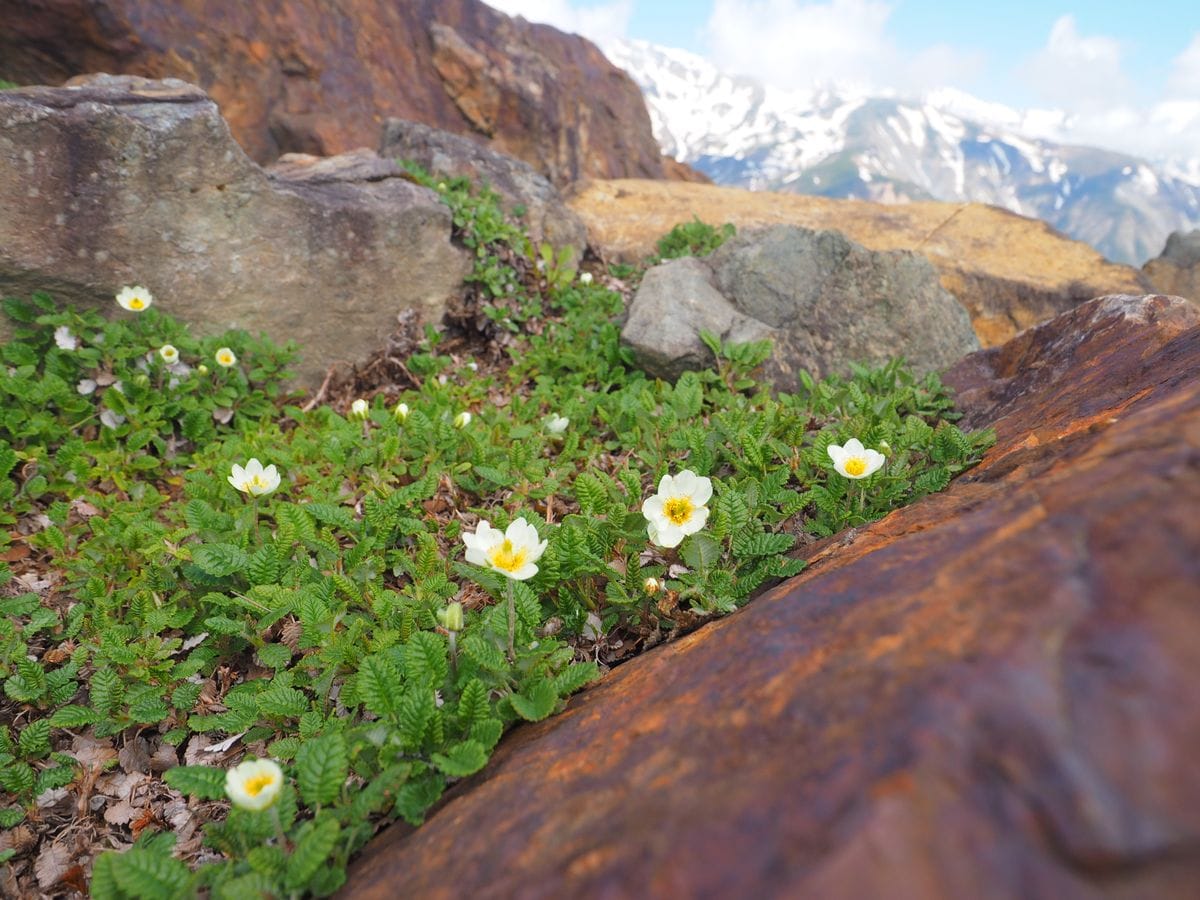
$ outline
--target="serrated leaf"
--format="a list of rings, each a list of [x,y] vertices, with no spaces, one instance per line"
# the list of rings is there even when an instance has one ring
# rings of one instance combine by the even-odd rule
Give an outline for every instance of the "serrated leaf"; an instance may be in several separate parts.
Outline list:
[[[422,777],[411,780],[401,787],[398,792],[394,807],[395,812],[415,827],[423,823],[426,812],[441,796],[445,788],[445,778],[439,774],[430,773]]]
[[[135,845],[112,862],[110,872],[113,880],[124,894],[138,900],[151,900],[158,898],[187,896],[191,876],[183,862],[166,853]]]
[[[164,781],[171,787],[184,794],[209,800],[221,799],[225,797],[226,769],[209,766],[192,765],[190,766],[180,766],[169,769],[163,774]]]
[[[547,718],[554,710],[558,699],[558,695],[552,682],[545,680],[539,680],[520,694],[512,694],[509,699],[515,711],[525,720],[535,722]]]
[[[680,551],[680,556],[689,567],[698,570],[705,570],[719,562],[721,557],[721,548],[717,541],[705,533],[697,533],[687,537],[682,544]]]
[[[214,577],[222,577],[230,575],[245,568],[248,562],[248,558],[244,551],[234,545],[225,543],[202,544],[192,550],[192,563],[207,574]]]
[[[504,672],[508,670],[509,666],[502,650],[478,635],[470,634],[465,637],[462,644],[462,649],[465,655],[474,663],[484,669],[494,672]]]
[[[340,824],[331,816],[326,815],[303,825],[298,832],[294,850],[288,862],[285,882],[288,888],[296,890],[304,887],[318,870],[324,865],[337,842],[340,831]]]
[[[471,678],[464,687],[460,698],[457,711],[459,719],[465,728],[470,728],[473,723],[491,717],[491,707],[488,688],[477,678]]]
[[[740,558],[748,558],[783,555],[795,545],[795,537],[787,534],[773,534],[769,533],[755,534],[742,533],[734,536],[733,545],[734,554]]]
[[[31,722],[21,730],[18,741],[18,745],[25,756],[40,757],[50,752],[50,742],[51,722],[45,718]]]
[[[256,696],[259,711],[265,716],[285,718],[297,718],[308,708],[308,700],[305,694],[293,688],[279,685],[271,687]]]
[[[503,723],[497,718],[487,718],[473,722],[470,731],[470,737],[481,744],[486,749],[490,751],[499,740],[503,732]]]
[[[437,753],[431,754],[431,759],[434,764],[441,772],[449,777],[456,778],[468,777],[486,766],[488,755],[483,746],[474,740],[466,740],[452,746],[445,754]]]
[[[356,685],[358,697],[368,710],[377,715],[384,716],[394,712],[396,707],[395,698],[399,694],[401,682],[400,675],[389,657],[383,654],[374,654],[365,658],[361,664],[357,674]]]
[[[297,785],[306,804],[313,806],[328,804],[338,797],[348,774],[348,754],[344,736],[339,731],[312,738],[304,743],[296,754]]]
[[[445,641],[440,635],[426,631],[420,631],[412,635],[405,645],[403,659],[406,677],[409,682],[415,684],[423,684],[434,687],[440,687],[448,672],[447,649]]]
[[[47,721],[52,728],[81,728],[85,725],[92,725],[104,718],[103,714],[87,707],[78,706],[75,702],[54,710]]]
[[[560,697],[565,697],[571,694],[600,677],[599,665],[592,661],[580,663],[573,663],[553,678],[553,683],[556,694]]]
[[[397,718],[400,728],[400,736],[405,745],[411,747],[419,747],[423,743],[428,726],[436,711],[436,703],[433,690],[419,687],[408,690],[399,701],[397,708]]]

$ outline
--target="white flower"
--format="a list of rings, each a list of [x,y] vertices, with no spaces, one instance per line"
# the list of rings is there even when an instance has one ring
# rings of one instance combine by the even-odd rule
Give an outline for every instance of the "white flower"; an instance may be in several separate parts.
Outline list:
[[[229,347],[222,347],[217,350],[215,354],[215,360],[218,365],[227,368],[234,366],[237,362],[237,357]]]
[[[828,453],[834,464],[835,470],[845,478],[860,479],[868,477],[880,468],[885,461],[884,455],[873,449],[868,449],[856,438],[851,438],[843,447],[832,443],[828,448]]]
[[[467,363],[467,367],[473,372],[478,372],[478,363],[472,360]]]
[[[581,284],[586,285],[590,285],[593,281],[593,277],[592,273],[588,272],[583,272],[579,277]]]
[[[661,583],[656,577],[647,577],[643,584],[644,593],[649,596],[652,596],[658,593],[661,588]]]
[[[126,286],[119,291],[116,296],[117,303],[124,309],[129,311],[140,312],[150,307],[153,302],[153,297],[147,289],[141,286]]]
[[[676,476],[664,475],[660,481],[657,494],[644,501],[642,511],[648,523],[647,529],[650,542],[665,548],[676,548],[686,536],[700,531],[706,523],[709,511],[705,505],[712,496],[712,484],[709,478],[697,475],[690,470],[683,470]]]
[[[77,384],[77,392],[82,395],[91,395],[97,388],[97,383],[94,379],[86,378],[81,380]]]
[[[168,343],[159,348],[158,352],[163,361],[170,365],[175,364],[179,359],[179,352],[176,347]]]
[[[397,421],[402,422],[406,420],[409,415],[410,410],[407,404],[401,401],[393,410],[393,414]]]
[[[454,422],[455,427],[460,428],[465,428],[472,420],[472,414],[468,411],[463,411],[456,415]]]
[[[469,563],[490,568],[514,580],[526,580],[537,573],[538,568],[534,563],[541,557],[547,546],[547,540],[539,541],[537,529],[522,517],[514,520],[504,532],[494,528],[485,520],[480,520],[474,533],[466,532],[461,536],[467,548],[466,559]]]
[[[114,429],[125,422],[125,417],[117,413],[110,409],[106,408],[101,411],[99,418],[102,424],[109,429]]]
[[[228,770],[225,785],[226,794],[235,806],[245,810],[256,811],[265,810],[275,802],[283,785],[283,772],[279,765],[271,759],[253,759],[247,760]]]
[[[64,325],[55,329],[54,334],[54,339],[57,346],[61,349],[67,351],[72,351],[76,350],[78,346],[78,339],[73,335],[68,326]]]
[[[274,464],[268,466],[264,468],[257,458],[251,458],[244,468],[236,464],[232,464],[232,473],[227,480],[238,490],[256,496],[268,494],[277,488],[280,483],[280,476]]]
[[[351,416],[356,419],[367,420],[369,413],[369,404],[365,399],[357,398],[351,405]]]
[[[550,415],[545,422],[545,428],[548,433],[552,435],[561,435],[567,428],[570,422],[569,418],[555,415]]]

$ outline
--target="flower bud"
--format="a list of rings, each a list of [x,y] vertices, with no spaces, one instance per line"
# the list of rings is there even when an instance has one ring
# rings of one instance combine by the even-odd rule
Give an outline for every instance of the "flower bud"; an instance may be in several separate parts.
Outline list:
[[[360,420],[367,420],[369,413],[369,404],[365,399],[357,398],[351,405],[351,417]]]
[[[580,283],[584,285],[590,285],[593,281],[593,277],[592,273],[588,272],[583,272],[579,277]]]
[[[393,415],[398,422],[402,422],[406,420],[409,415],[410,410],[407,404],[401,401],[393,410]]]
[[[456,415],[454,422],[455,427],[460,428],[465,428],[472,420],[472,414],[468,411],[463,411]]]
[[[442,627],[447,631],[457,633],[462,631],[464,627],[464,618],[463,607],[460,602],[455,601],[450,603],[444,608],[437,612],[437,618]]]
[[[209,374],[209,368],[203,363],[198,365],[197,370],[198,374],[202,376]]]
[[[660,581],[654,577],[647,577],[644,582],[643,589],[647,596],[652,596],[656,594],[660,591],[662,586]]]

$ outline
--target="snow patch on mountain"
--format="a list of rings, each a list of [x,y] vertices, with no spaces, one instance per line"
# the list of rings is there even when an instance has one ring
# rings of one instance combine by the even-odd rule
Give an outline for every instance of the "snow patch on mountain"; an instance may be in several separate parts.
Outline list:
[[[638,41],[619,41],[604,48],[610,59],[631,74],[646,96],[655,132],[665,152],[711,176],[717,183],[760,189],[897,202],[926,199],[993,203],[1024,215],[1042,218],[1068,235],[1092,244],[1112,259],[1137,264],[1160,252],[1170,231],[1200,226],[1200,158],[1153,162],[1102,149],[1072,145],[1059,138],[1070,134],[1071,118],[1055,110],[1018,110],[945,87],[916,100],[887,95],[869,95],[828,86],[802,91],[785,91],[721,71],[695,54]]]

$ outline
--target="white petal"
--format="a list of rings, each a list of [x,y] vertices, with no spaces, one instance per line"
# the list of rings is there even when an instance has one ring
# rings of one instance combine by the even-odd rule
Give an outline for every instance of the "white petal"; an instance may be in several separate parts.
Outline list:
[[[670,474],[664,474],[660,480],[657,491],[658,495],[665,497],[675,496],[675,480]]]
[[[668,521],[665,526],[654,526],[655,536],[651,538],[652,542],[659,546],[666,548],[673,548],[678,546],[684,538],[685,534],[681,529]],[[650,528],[648,525],[648,533]]]
[[[520,581],[526,580],[537,574],[539,568],[532,562],[527,562],[514,572],[504,572],[504,574],[513,579]]]
[[[836,466],[844,462],[848,455],[846,448],[835,444],[830,444],[827,449],[829,456]]]
[[[844,446],[844,450],[851,456],[862,456],[865,450],[864,446],[858,438],[851,438]]]
[[[709,478],[701,476],[695,476],[695,486],[691,493],[691,500],[697,506],[704,506],[712,496],[713,492],[712,483]]]
[[[703,529],[707,521],[709,514],[707,507],[700,507],[693,512],[687,521],[678,526],[683,535],[687,535],[695,533]]]
[[[881,468],[886,460],[886,457],[878,451],[869,448],[866,452],[868,463],[866,474],[871,474]]]
[[[662,495],[655,495],[646,499],[643,503],[641,508],[645,518],[650,519],[660,519],[664,517],[664,512],[663,512],[665,500]]]

